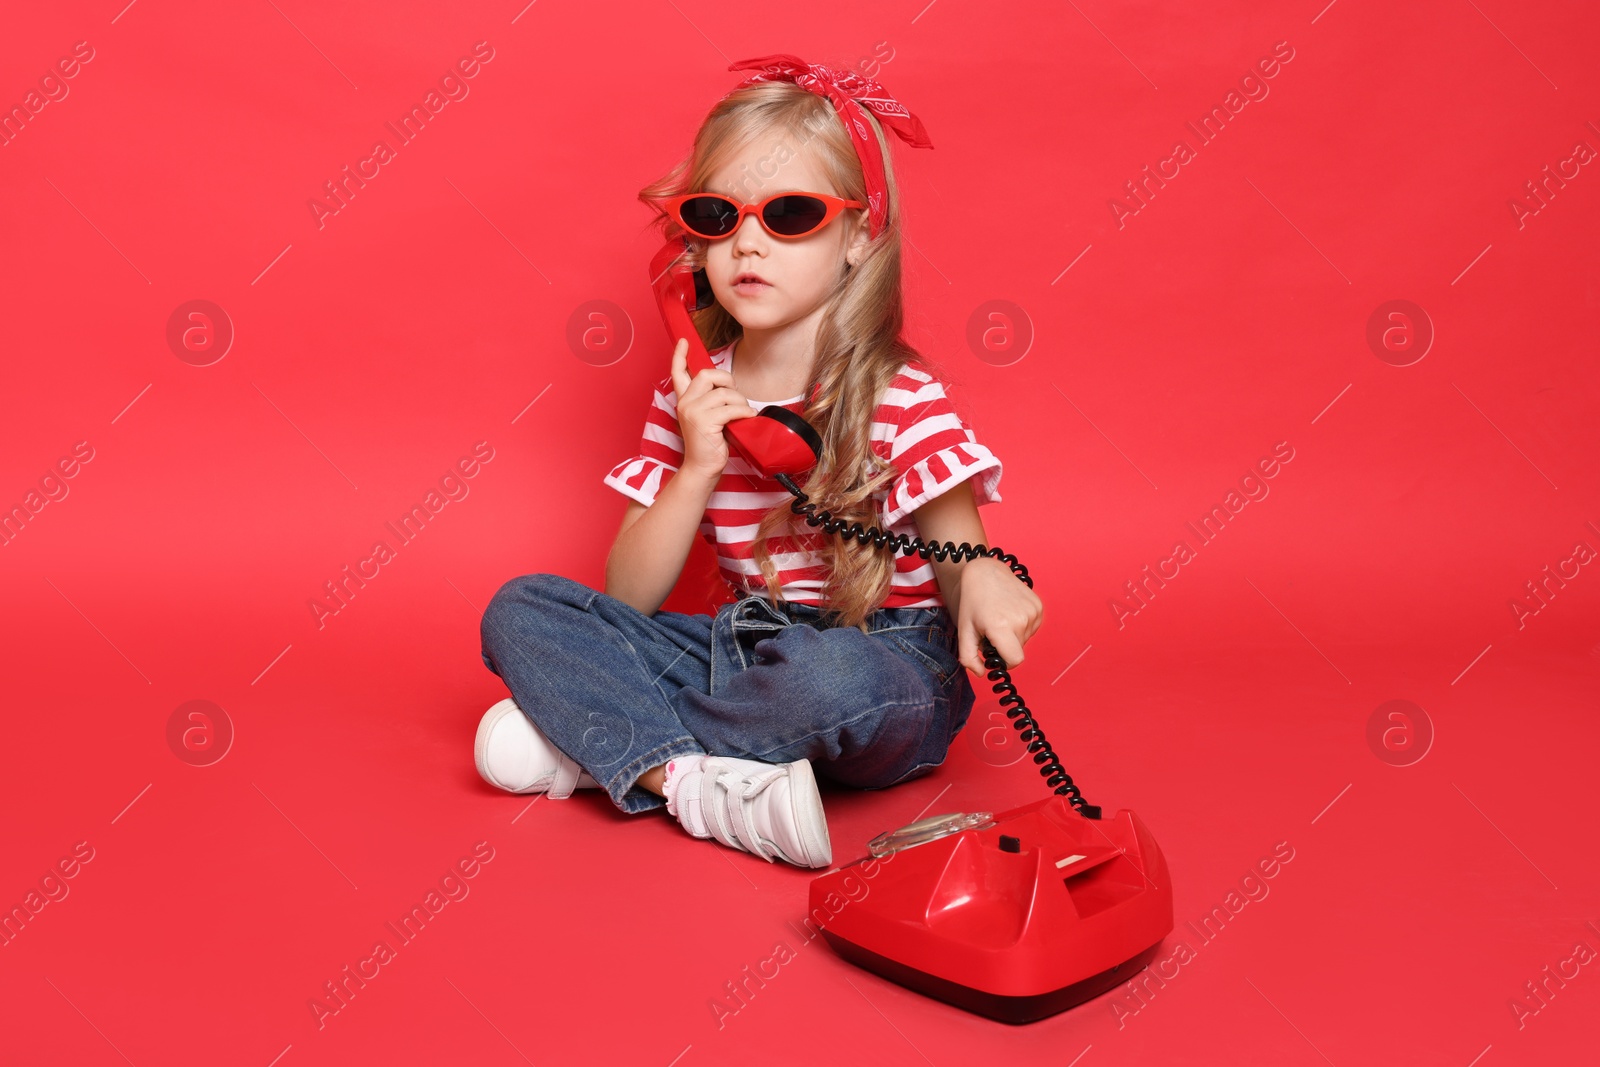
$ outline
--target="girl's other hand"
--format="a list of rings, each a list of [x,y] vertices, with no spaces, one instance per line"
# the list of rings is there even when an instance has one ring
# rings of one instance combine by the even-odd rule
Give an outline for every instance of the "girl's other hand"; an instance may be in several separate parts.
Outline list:
[[[1043,603],[1033,590],[1015,576],[1006,564],[992,557],[981,557],[962,563],[958,609],[958,655],[962,664],[980,678],[987,674],[978,638],[986,636],[1010,671],[1023,662],[1023,646],[1037,631],[1043,623]]]
[[[746,398],[736,390],[731,373],[713,368],[700,369],[691,379],[687,369],[688,340],[680,337],[673,353],[672,378],[677,399],[677,418],[684,443],[684,458],[682,468],[713,478],[720,476],[729,458],[729,450],[722,428],[729,422],[758,414]]]

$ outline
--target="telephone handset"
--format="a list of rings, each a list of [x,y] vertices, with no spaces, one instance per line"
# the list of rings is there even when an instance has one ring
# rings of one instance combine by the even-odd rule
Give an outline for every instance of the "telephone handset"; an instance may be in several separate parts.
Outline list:
[[[961,813],[924,818],[873,839],[867,856],[812,880],[809,904],[832,948],[845,959],[919,992],[1001,1021],[1020,1023],[1041,1019],[1103,993],[1146,966],[1173,927],[1172,888],[1163,854],[1134,812],[1121,808],[1108,820],[1081,796],[1010,678],[1005,663],[986,637],[979,637],[988,679],[1053,796],[1001,814]],[[791,478],[813,469],[821,454],[821,437],[799,414],[770,404],[754,418],[734,419],[722,428],[731,448],[764,477],[773,478],[795,497],[790,511],[830,534],[928,560],[998,558],[1031,589],[1033,581],[1017,558],[993,546],[932,542],[836,519],[810,500]],[[650,263],[651,282],[670,338],[688,340],[687,370],[691,374],[714,367],[688,312],[709,306],[714,297],[706,274],[683,263],[688,243],[681,235],[667,241]],[[876,880],[880,891],[858,897],[849,883]],[[892,870],[867,870],[893,859]]]

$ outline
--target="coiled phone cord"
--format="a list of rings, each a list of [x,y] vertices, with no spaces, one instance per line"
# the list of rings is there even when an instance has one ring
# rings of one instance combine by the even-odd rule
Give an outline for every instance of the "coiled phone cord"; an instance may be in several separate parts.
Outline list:
[[[790,506],[793,513],[804,517],[807,524],[865,545],[869,543],[908,556],[915,553],[925,560],[932,558],[942,562],[953,558],[961,562],[984,556],[996,558],[1007,564],[1015,575],[1031,589],[1034,585],[1025,566],[1014,556],[997,547],[973,546],[964,542],[958,547],[951,542],[928,542],[902,534],[889,533],[877,527],[868,527],[857,521],[847,523],[822,510],[784,473],[774,476],[796,499]],[[1018,734],[1053,793],[1064,796],[1079,814],[1092,819],[1101,819],[1101,807],[1087,803],[1061,763],[1010,677],[1004,661],[986,637],[980,637],[988,679],[994,683],[993,692],[1001,694],[999,702]]]

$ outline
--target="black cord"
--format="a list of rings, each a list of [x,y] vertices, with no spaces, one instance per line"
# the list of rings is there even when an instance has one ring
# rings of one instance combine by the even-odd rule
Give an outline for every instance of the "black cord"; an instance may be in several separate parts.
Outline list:
[[[1015,575],[1031,589],[1033,585],[1026,568],[1012,555],[997,547],[973,546],[964,542],[959,547],[950,542],[928,542],[902,534],[889,533],[877,527],[867,527],[857,521],[848,523],[834,518],[828,510],[820,511],[785,473],[774,476],[796,499],[790,506],[793,513],[804,517],[808,525],[850,539],[905,555],[918,554],[923,559],[967,561],[984,556],[996,558],[1007,564]],[[1010,677],[1004,661],[985,636],[980,638],[988,679],[994,683],[993,692],[1001,695],[999,702],[1031,754],[1047,787],[1055,794],[1065,796],[1079,814],[1091,819],[1101,819],[1101,808],[1087,802],[1064,768]]]

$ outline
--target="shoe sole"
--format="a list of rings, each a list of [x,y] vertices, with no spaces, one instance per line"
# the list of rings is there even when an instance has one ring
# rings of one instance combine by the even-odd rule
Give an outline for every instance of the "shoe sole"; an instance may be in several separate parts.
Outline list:
[[[808,759],[804,759],[788,764],[790,782],[789,795],[809,867],[820,868],[830,866],[832,857],[831,842],[814,773]]]

